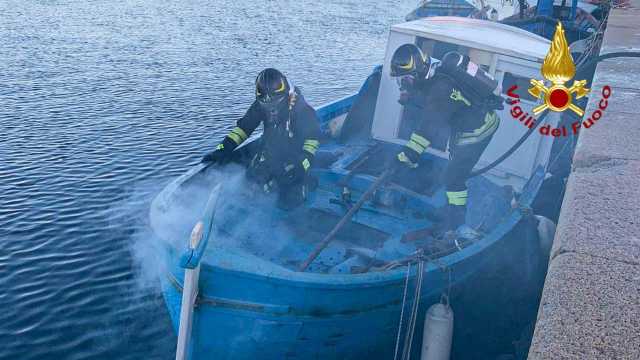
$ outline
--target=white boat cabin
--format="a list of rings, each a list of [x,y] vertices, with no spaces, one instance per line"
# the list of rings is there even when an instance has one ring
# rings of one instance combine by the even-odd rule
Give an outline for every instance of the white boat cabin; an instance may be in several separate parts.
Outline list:
[[[542,79],[540,72],[541,66],[550,46],[549,40],[521,29],[490,21],[456,17],[430,17],[396,25],[391,28],[383,66],[383,70],[372,128],[372,137],[378,140],[404,144],[413,130],[408,122],[403,121],[404,107],[398,103],[399,90],[395,80],[389,76],[390,60],[395,50],[400,46],[407,43],[414,43],[435,60],[450,51],[456,51],[468,55],[470,59],[490,73],[500,83],[499,90],[507,100],[507,91],[515,85],[519,86],[515,92],[520,96],[520,107],[533,116],[532,110],[540,101],[527,94],[531,79]],[[554,137],[541,135],[537,130],[513,154],[488,173],[493,182],[513,185],[516,190],[520,190],[532,174],[536,167],[540,165],[547,166]],[[476,167],[480,168],[492,162],[510,149],[529,129],[511,115],[511,106],[505,102],[504,110],[498,111],[501,121],[500,126]],[[549,113],[544,120],[544,125],[549,124],[554,128],[560,119],[559,113]],[[438,156],[448,158],[448,149],[444,146],[440,148],[430,148],[426,150]]]

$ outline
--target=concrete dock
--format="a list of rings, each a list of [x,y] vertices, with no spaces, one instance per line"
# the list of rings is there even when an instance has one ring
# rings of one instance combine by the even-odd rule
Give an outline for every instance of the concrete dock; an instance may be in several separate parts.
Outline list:
[[[640,58],[618,58],[601,62],[597,68],[584,121],[599,107],[603,87],[610,86],[612,91],[602,117],[591,128],[581,130],[551,255],[534,335],[528,359],[640,359]],[[631,0],[629,7],[612,9],[605,33],[601,54],[618,51],[640,51],[640,0]]]

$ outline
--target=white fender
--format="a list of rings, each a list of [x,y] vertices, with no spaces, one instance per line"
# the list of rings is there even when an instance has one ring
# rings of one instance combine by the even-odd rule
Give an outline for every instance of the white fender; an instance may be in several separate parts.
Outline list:
[[[535,215],[536,219],[538,220],[538,224],[537,229],[540,249],[543,256],[548,257],[550,253],[553,244],[556,228],[555,223],[551,220],[543,216]]]
[[[452,310],[447,304],[437,303],[429,308],[425,316],[421,360],[449,360],[450,356],[452,340],[454,315]]]

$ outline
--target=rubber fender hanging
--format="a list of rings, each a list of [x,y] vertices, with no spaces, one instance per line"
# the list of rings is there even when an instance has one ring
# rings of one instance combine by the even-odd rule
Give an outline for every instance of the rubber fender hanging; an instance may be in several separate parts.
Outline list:
[[[537,228],[540,250],[542,255],[547,258],[550,254],[554,239],[556,228],[556,224],[551,220],[543,216],[539,215],[534,215],[538,222]]]
[[[421,355],[421,360],[448,360],[450,357],[452,342],[454,319],[454,315],[452,309],[448,304],[436,303],[429,308],[425,316],[423,335],[423,339]]]

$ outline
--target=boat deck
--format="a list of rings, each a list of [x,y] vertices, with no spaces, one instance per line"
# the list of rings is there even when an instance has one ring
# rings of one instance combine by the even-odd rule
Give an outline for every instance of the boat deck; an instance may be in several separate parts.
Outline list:
[[[250,263],[257,264],[261,271],[293,272],[314,248],[332,229],[384,168],[383,156],[372,157],[370,161],[375,166],[364,163],[363,169],[350,179],[351,202],[345,200],[339,180],[344,177],[351,164],[355,163],[367,150],[359,147],[356,151],[343,153],[327,166],[314,169],[317,186],[304,205],[290,212],[277,208],[275,194],[266,194],[257,186],[247,181],[242,174],[242,169],[226,168],[224,172],[217,170],[208,171],[198,180],[181,189],[180,202],[174,205],[181,218],[173,232],[180,228],[181,235],[173,234],[171,238],[187,239],[191,227],[203,206],[204,195],[212,185],[224,179],[225,183],[218,205],[210,244],[204,262],[237,270],[252,272]],[[436,179],[442,170],[439,160],[434,158],[423,164],[423,171],[400,174],[376,192],[372,199],[363,206],[307,270],[312,273],[345,274],[384,270],[396,260],[406,259],[420,249],[430,256],[441,257],[459,249],[462,244],[442,239],[434,230],[438,220],[438,210],[446,204],[444,188]],[[511,192],[499,187],[482,176],[469,180],[470,195],[466,222],[481,233],[489,232],[510,210]],[[188,207],[194,216],[190,222],[184,215]],[[251,261],[228,261],[232,257]],[[224,253],[234,254],[226,259]],[[409,189],[425,190],[420,193]]]

